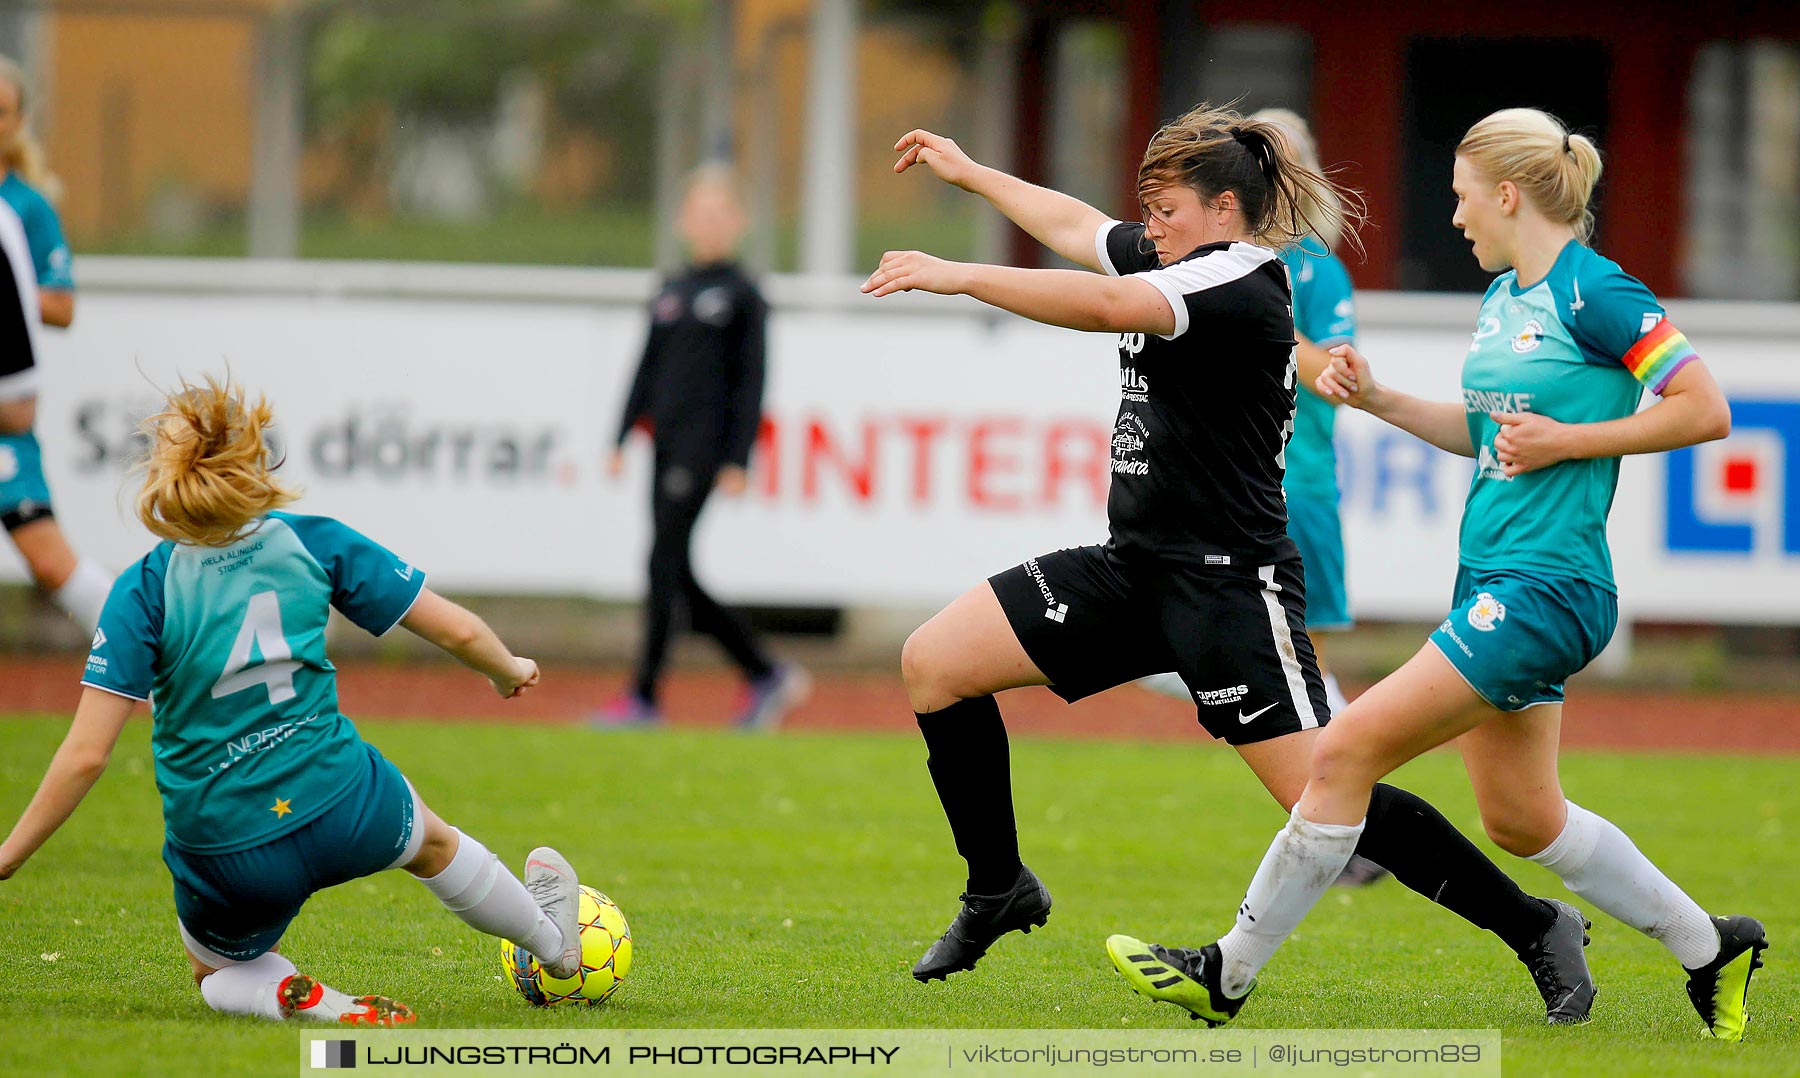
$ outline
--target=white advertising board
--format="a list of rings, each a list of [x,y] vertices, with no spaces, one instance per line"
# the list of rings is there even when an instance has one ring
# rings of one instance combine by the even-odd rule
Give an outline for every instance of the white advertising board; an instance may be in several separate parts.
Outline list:
[[[645,332],[643,303],[653,284],[646,274],[585,270],[87,258],[77,324],[67,333],[47,332],[38,428],[58,516],[79,547],[117,568],[151,544],[129,513],[131,432],[161,385],[226,370],[275,402],[289,478],[307,491],[299,509],[339,516],[424,567],[445,590],[636,597],[647,547],[648,447],[634,442],[627,479],[610,481],[601,467]],[[847,281],[774,279],[765,430],[747,498],[714,501],[699,531],[699,571],[733,601],[858,605],[936,603],[1029,555],[1104,539],[1108,449],[1118,388],[1113,340],[999,316],[970,301],[909,296],[868,301]],[[1732,439],[1675,455],[1627,460],[1612,518],[1611,539],[1628,617],[1800,624],[1800,356],[1800,311],[1784,306],[1686,304],[1671,310],[1731,394],[1738,423]],[[1457,524],[1470,465],[1352,412],[1338,425],[1352,606],[1363,617],[1433,619],[1443,611],[1454,572]],[[1363,346],[1381,379],[1419,394],[1454,400],[1475,297],[1360,295]],[[23,572],[10,548],[0,554],[0,575],[17,580]]]

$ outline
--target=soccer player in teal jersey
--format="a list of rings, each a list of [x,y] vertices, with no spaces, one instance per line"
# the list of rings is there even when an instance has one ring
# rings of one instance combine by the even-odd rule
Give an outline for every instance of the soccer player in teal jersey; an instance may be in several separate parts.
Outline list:
[[[151,449],[137,515],[163,542],[119,576],[92,642],[75,720],[32,801],[0,849],[0,879],[7,879],[66,821],[99,776],[136,701],[153,700],[152,744],[166,830],[163,856],[172,876],[180,932],[204,1000],[221,1013],[384,1025],[413,1022],[412,1010],[383,996],[348,996],[299,971],[276,947],[301,905],[315,891],[390,868],[405,868],[468,925],[524,945],[554,977],[574,976],[580,960],[577,878],[564,857],[544,846],[530,852],[523,884],[482,845],[432,814],[409,783],[342,715],[324,637],[330,608],[374,634],[402,625],[487,676],[503,698],[513,698],[538,683],[537,664],[511,654],[481,619],[426,589],[425,574],[337,520],[278,511],[295,497],[274,476],[263,434],[273,415],[265,400],[249,405],[241,388],[208,381],[204,387],[182,387],[145,426]]]
[[[0,292],[12,291],[0,298],[0,489],[0,523],[20,553],[35,583],[86,631],[92,633],[113,577],[102,566],[75,553],[55,518],[43,469],[41,448],[34,431],[38,377],[37,330],[41,324],[68,326],[73,316],[73,288],[68,253],[54,209],[36,186],[56,185],[43,163],[43,154],[24,124],[26,93],[23,73],[16,63],[0,55],[0,201],[7,206],[0,220],[0,247],[5,247]]]
[[[1485,296],[1463,369],[1463,400],[1429,403],[1378,384],[1354,346],[1337,346],[1319,390],[1477,463],[1463,517],[1453,609],[1414,659],[1360,697],[1318,737],[1308,786],[1254,876],[1230,933],[1204,950],[1216,960],[1166,989],[1150,989],[1141,970],[1113,955],[1140,992],[1177,1003],[1190,996],[1235,1014],[1257,973],[1317,900],[1358,842],[1374,785],[1391,770],[1435,746],[1457,739],[1490,837],[1502,848],[1545,866],[1596,907],[1664,944],[1687,971],[1687,992],[1712,1037],[1737,1041],[1744,1034],[1750,978],[1767,944],[1762,924],[1746,916],[1710,917],[1607,819],[1564,799],[1556,765],[1565,679],[1597,656],[1614,631],[1618,602],[1604,530],[1623,454],[1662,452],[1727,435],[1730,408],[1710,374],[1647,288],[1583,243],[1591,232],[1590,198],[1602,167],[1593,143],[1536,109],[1508,109],[1477,122],[1456,149],[1454,218],[1484,269],[1501,273]],[[1638,412],[1646,387],[1662,399]],[[1115,936],[1139,954],[1148,946]]]

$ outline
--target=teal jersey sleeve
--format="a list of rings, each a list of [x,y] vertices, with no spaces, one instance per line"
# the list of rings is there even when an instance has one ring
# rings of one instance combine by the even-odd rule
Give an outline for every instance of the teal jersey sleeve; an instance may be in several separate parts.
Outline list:
[[[387,633],[405,616],[425,586],[425,573],[345,524],[328,517],[273,513],[269,515],[288,524],[312,558],[323,568],[331,585],[331,604],[356,625],[377,636]]]
[[[138,700],[150,700],[157,668],[164,617],[164,576],[174,544],[165,541],[122,573],[115,582],[104,605],[86,664],[82,684]]]
[[[74,289],[71,252],[67,243],[56,211],[42,194],[22,181],[14,174],[9,174],[0,187],[0,195],[14,208],[24,227],[39,289],[58,291],[70,291]]]
[[[1356,330],[1352,281],[1342,261],[1328,252],[1316,238],[1309,237],[1301,244],[1287,249],[1282,256],[1289,269],[1292,282],[1294,318],[1297,332],[1323,348],[1354,341]]]
[[[1584,248],[1558,265],[1549,282],[1561,309],[1562,318],[1586,362],[1597,366],[1618,366],[1640,338],[1656,327],[1664,319],[1664,308],[1647,287],[1610,260]]]

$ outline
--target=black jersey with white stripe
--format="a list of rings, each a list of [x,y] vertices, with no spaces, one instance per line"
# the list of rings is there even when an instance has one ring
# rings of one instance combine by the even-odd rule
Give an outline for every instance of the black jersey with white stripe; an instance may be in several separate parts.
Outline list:
[[[0,402],[34,395],[36,388],[35,335],[39,319],[34,271],[23,226],[11,207],[0,201],[0,255],[6,264],[0,267]]]
[[[1167,266],[1160,266],[1140,224],[1111,221],[1098,230],[1095,247],[1102,267],[1110,274],[1139,276],[1161,290],[1173,309],[1176,323],[1170,335],[1126,333],[1119,336],[1121,401],[1112,440],[1109,515],[1112,548],[1124,556],[1150,556],[1203,565],[1269,564],[1298,554],[1289,537],[1283,486],[1285,444],[1293,431],[1297,372],[1290,289],[1286,271],[1275,250],[1241,241],[1206,244]]]

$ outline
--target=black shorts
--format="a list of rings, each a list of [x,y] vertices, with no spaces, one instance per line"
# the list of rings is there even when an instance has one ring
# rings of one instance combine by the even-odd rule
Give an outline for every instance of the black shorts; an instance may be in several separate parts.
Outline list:
[[[1222,566],[1201,568],[1124,560],[1100,545],[1063,550],[1031,560],[989,579],[1018,640],[1059,696],[1071,702],[1147,675],[1175,670],[1193,693],[1200,723],[1209,733],[1234,745],[1252,743],[1323,725],[1330,719],[1324,686],[1305,626],[1304,582],[1298,557],[1269,566]]]

